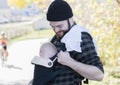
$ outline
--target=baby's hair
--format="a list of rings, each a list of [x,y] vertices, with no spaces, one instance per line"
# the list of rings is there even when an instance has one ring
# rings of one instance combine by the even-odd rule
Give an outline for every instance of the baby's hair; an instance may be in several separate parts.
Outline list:
[[[57,52],[57,48],[50,42],[45,42],[47,43],[42,44],[40,48],[40,55],[42,56],[45,57],[43,56],[47,57],[46,56],[50,58],[50,57],[54,56]],[[41,54],[42,54],[43,55],[41,55]]]

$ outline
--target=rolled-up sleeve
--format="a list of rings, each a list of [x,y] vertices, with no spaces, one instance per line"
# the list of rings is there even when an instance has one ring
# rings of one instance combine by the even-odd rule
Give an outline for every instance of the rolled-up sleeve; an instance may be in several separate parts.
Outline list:
[[[83,62],[86,64],[93,65],[100,69],[103,73],[104,72],[103,67],[103,65],[101,61],[100,62],[100,58],[97,53],[95,47],[95,45],[94,45],[92,37],[91,38],[90,34],[86,33],[83,33],[82,38],[83,42],[81,44],[82,51],[84,59]]]

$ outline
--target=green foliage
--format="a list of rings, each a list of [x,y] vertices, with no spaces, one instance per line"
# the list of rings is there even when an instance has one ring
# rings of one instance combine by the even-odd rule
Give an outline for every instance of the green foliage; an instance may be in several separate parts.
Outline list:
[[[20,9],[25,7],[27,4],[28,3],[24,0],[9,0],[7,1],[9,5],[9,6],[14,7],[20,8]]]
[[[53,30],[51,29],[48,29],[44,30],[34,30],[31,32],[24,34],[24,35],[12,38],[10,42],[12,42],[10,43],[18,41],[23,40],[30,39],[34,39],[47,38],[51,38],[54,34]]]
[[[90,80],[89,85],[120,85],[120,66],[119,68],[120,62],[120,7],[116,1],[117,0],[75,0],[76,2],[72,6],[74,13],[75,17],[74,17],[79,24],[87,27],[90,31],[94,37],[98,44],[99,49],[99,53],[101,60],[103,63],[105,71],[104,76],[104,78],[102,82],[91,81]],[[73,2],[71,3],[73,4]]]
[[[103,81],[101,82],[91,81],[90,79],[89,85],[120,85],[120,80],[119,82],[120,74],[120,67],[113,67],[113,68],[105,66],[104,69],[105,69],[105,73]]]
[[[75,18],[78,23],[87,27],[91,32],[95,38],[99,46],[99,51],[101,59],[104,65],[113,66],[119,65],[118,64],[118,58],[120,58],[120,40],[120,9],[116,1],[114,0],[88,0],[77,0],[75,4],[77,5],[72,5],[75,13]],[[80,3],[82,4],[77,4]]]

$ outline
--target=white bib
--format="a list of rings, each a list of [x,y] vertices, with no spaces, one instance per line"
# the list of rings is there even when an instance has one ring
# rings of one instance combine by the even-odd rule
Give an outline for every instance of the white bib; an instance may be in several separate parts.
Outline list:
[[[86,32],[90,34],[88,30],[85,28],[78,25],[74,25],[70,30],[69,32],[65,34],[63,38],[61,40],[62,43],[66,43],[65,44],[67,51],[73,51],[82,52],[81,49],[80,45],[81,46],[82,39],[81,38],[81,34],[82,32]],[[95,41],[93,38],[93,42],[96,50],[98,53],[97,49],[97,46]]]

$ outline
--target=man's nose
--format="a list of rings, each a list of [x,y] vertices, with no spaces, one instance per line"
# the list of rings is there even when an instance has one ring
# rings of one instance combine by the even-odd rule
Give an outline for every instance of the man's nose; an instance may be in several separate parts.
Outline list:
[[[61,30],[57,27],[55,27],[54,30],[55,32],[59,32]]]

